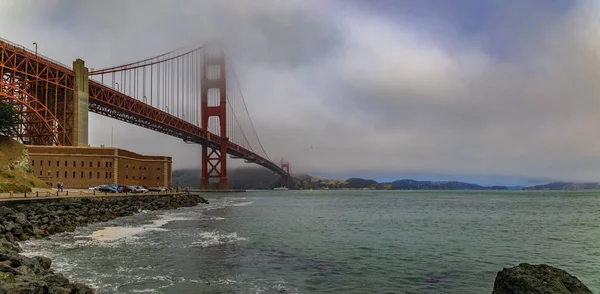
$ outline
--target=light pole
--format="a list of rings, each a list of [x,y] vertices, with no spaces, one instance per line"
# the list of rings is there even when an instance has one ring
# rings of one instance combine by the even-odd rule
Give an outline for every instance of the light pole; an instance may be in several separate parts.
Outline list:
[[[120,83],[116,82],[115,83],[117,87],[117,91],[121,91],[119,89],[119,84]]]
[[[38,52],[38,46],[37,42],[33,42],[33,44],[35,47],[35,52],[36,58],[37,60],[37,54],[38,56],[37,50]]]
[[[147,99],[147,97],[145,96],[143,96],[143,102],[146,103]]]

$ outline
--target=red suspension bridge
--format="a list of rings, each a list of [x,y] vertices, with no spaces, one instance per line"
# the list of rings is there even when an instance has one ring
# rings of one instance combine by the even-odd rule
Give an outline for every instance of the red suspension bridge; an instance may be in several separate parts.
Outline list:
[[[128,64],[89,71],[82,60],[77,59],[71,68],[37,53],[37,48],[33,51],[0,38],[0,100],[13,104],[17,108],[22,120],[17,137],[22,143],[34,145],[88,146],[88,112],[96,113],[182,139],[186,142],[200,144],[202,148],[202,166],[201,189],[228,189],[227,174],[227,155],[263,166],[280,175],[284,184],[290,186],[289,161],[274,162],[269,158],[261,143],[249,113],[231,61],[215,46],[206,46],[182,48],[163,54]]]

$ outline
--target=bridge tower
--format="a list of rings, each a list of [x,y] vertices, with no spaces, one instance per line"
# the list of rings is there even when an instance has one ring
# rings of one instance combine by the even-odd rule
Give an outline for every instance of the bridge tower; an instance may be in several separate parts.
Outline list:
[[[79,59],[73,62],[74,80],[73,103],[73,139],[73,146],[88,146],[88,123],[89,119],[88,115],[89,97],[89,72],[83,60]]]
[[[281,160],[283,161],[280,162],[281,167],[286,173],[286,175],[281,175],[281,186],[283,187],[292,188],[293,180],[293,179],[290,173],[290,165],[288,161]]]
[[[205,52],[204,60],[202,68],[201,79],[201,128],[208,131],[209,117],[216,117],[219,125],[219,134],[223,139],[220,146],[216,145],[214,146],[202,145],[202,164],[201,189],[229,189],[227,178],[227,146],[228,140],[227,136],[226,115],[226,85],[225,58],[223,52],[217,57],[207,56],[209,52]],[[215,95],[218,92],[218,105],[209,105],[209,94]]]

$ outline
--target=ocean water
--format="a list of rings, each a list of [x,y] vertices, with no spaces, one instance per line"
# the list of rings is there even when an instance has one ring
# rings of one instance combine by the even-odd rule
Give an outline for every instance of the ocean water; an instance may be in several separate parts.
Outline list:
[[[27,255],[44,255],[52,258],[54,268],[69,278],[96,287],[98,293],[491,293],[496,273],[503,268],[521,263],[545,263],[565,269],[583,281],[593,292],[600,293],[600,192],[414,192],[380,191],[269,191],[234,194],[206,194],[212,204],[170,211],[152,211],[78,229],[74,232],[53,236],[48,240],[27,241],[22,244]]]

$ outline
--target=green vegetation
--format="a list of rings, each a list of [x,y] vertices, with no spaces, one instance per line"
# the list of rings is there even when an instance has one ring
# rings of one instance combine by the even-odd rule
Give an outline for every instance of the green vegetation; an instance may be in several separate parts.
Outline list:
[[[48,188],[48,185],[36,177],[31,172],[31,168],[29,164],[29,157],[25,146],[14,140],[5,136],[0,136],[0,193],[5,193],[11,191],[18,193],[28,192],[32,191],[32,188]]]
[[[7,103],[0,102],[0,134],[9,137],[14,137],[17,132],[17,128],[20,123],[20,118],[15,108],[11,105]]]

